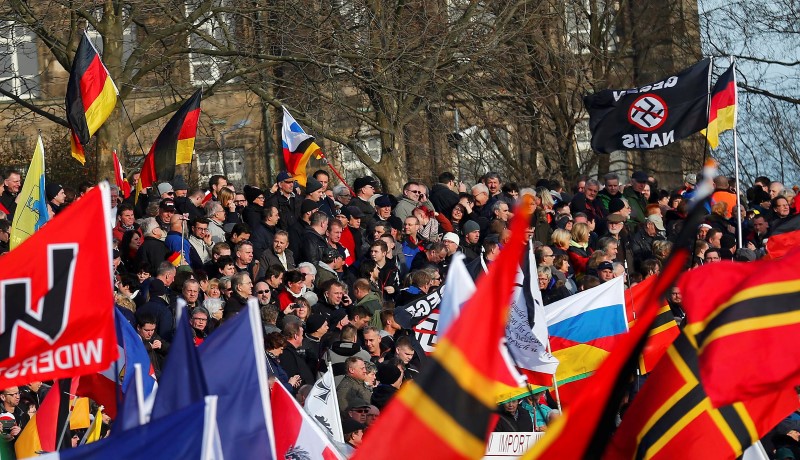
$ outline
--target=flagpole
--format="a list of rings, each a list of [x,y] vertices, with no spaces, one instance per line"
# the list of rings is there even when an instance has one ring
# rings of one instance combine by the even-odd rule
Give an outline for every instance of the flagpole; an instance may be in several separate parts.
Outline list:
[[[340,174],[336,168],[332,165],[330,161],[324,153],[320,150],[317,154],[321,155],[325,163],[334,173],[341,182],[343,184],[346,186],[352,196],[355,197],[356,195],[353,190],[350,186]]]
[[[741,206],[740,179],[738,149],[738,133],[737,129],[738,107],[738,90],[736,86],[736,74],[734,57],[730,56],[731,65],[733,68],[734,94],[734,115],[733,130],[734,152],[734,164],[736,187],[735,186],[737,210],[735,210],[737,219],[737,230],[738,234],[737,241],[737,245],[740,250],[743,246],[742,219],[740,210]]]
[[[71,400],[69,404],[69,409],[66,420],[59,437],[56,448],[56,451],[60,451],[62,443],[66,433],[67,429],[70,425],[70,421],[73,413],[73,410],[78,398],[77,395],[73,395],[68,392],[64,392],[63,393],[72,396]],[[57,391],[61,391],[60,386],[59,386]]]
[[[563,413],[560,397],[558,389],[558,385],[557,380],[555,372],[552,376],[554,390],[556,398],[556,402],[558,407],[559,412]],[[547,351],[552,354],[550,347],[550,345],[548,342],[547,347]]]

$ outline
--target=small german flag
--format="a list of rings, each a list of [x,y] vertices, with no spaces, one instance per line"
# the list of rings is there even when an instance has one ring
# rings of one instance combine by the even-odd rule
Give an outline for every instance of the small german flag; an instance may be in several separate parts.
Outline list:
[[[768,392],[758,397],[718,408],[713,407],[700,381],[697,350],[686,336],[681,334],[676,339],[623,416],[622,423],[615,434],[604,456],[604,460],[619,460],[642,459],[663,460],[681,458],[713,460],[733,459],[739,457],[745,449],[763,436],[798,406],[798,400],[793,388]]]
[[[162,130],[144,160],[136,190],[136,199],[142,189],[149,187],[157,181],[168,181],[174,178],[176,165],[191,163],[200,112],[200,107],[202,91],[198,89],[179,109],[168,122]]]
[[[679,284],[688,321],[684,331],[699,350],[702,380],[706,391],[715,407],[773,392],[782,387],[791,387],[800,381],[800,367],[788,363],[800,362],[800,352],[796,346],[797,336],[800,332],[800,250],[794,250],[780,259],[749,262],[722,262],[703,266],[684,275]]]
[[[477,459],[484,457],[486,437],[493,427],[497,407],[494,395],[522,384],[521,379],[502,351],[505,347],[502,343],[509,314],[511,297],[520,261],[525,250],[524,237],[529,216],[520,208],[512,223],[512,236],[487,274],[479,279],[475,293],[466,303],[461,314],[438,342],[419,378],[405,383],[366,435],[363,443],[355,453],[353,460],[413,458],[458,459]],[[391,447],[387,448],[387,438],[392,440]]]
[[[736,124],[737,94],[735,71],[735,65],[733,63],[718,79],[712,91],[707,129],[701,131],[706,137],[710,146],[715,149],[719,146],[719,135],[723,132],[734,128]]]
[[[72,156],[85,165],[84,148],[88,143],[92,135],[98,130],[111,114],[115,108],[118,95],[118,91],[112,80],[97,51],[84,31],[73,61],[66,96],[66,104],[67,118],[71,131],[71,142]]]

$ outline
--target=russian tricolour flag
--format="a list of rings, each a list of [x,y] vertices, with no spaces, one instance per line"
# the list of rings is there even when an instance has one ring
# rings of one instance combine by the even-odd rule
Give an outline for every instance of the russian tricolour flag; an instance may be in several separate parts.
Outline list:
[[[562,385],[589,377],[593,374],[608,355],[616,340],[628,330],[625,307],[623,278],[616,278],[599,286],[566,298],[545,307],[552,354],[560,361],[556,375],[558,384]]]
[[[282,141],[283,154],[287,172],[293,175],[295,180],[302,186],[306,186],[306,166],[311,156],[320,151],[320,147],[314,142],[314,137],[306,133],[284,106],[283,108]]]

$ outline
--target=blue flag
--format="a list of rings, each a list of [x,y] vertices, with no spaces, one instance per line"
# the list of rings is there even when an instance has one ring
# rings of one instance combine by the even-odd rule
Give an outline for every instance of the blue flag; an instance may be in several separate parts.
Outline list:
[[[275,459],[275,450],[265,353],[260,316],[257,304],[252,299],[250,304],[238,314],[226,322],[204,341],[198,349],[209,393],[219,397],[219,404],[223,409],[217,414],[217,423],[225,457],[239,459]]]
[[[160,418],[174,411],[201,400],[209,394],[199,357],[193,339],[192,327],[189,322],[189,314],[185,311],[185,307],[179,301],[178,310],[184,312],[179,320],[176,332],[162,373],[151,416],[152,421]]]
[[[111,437],[93,443],[47,455],[43,458],[58,459],[78,459],[85,460],[117,458],[142,458],[191,459],[218,458],[219,446],[214,417],[216,410],[216,399],[211,397],[206,401],[200,401],[152,422],[124,431],[116,431]]]

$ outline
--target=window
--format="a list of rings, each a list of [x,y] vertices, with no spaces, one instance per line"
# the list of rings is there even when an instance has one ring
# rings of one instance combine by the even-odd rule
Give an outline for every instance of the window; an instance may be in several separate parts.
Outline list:
[[[216,1],[209,11],[199,17],[195,23],[195,27],[189,32],[188,43],[190,49],[189,60],[190,82],[194,85],[210,85],[218,81],[225,71],[225,64],[224,59],[204,52],[204,51],[218,49],[218,43],[228,43],[228,37],[233,37],[233,21],[229,15],[217,10],[224,5],[224,1]],[[198,7],[197,1],[186,2],[186,9],[187,17],[191,15]]]
[[[37,44],[35,36],[26,28],[7,22],[0,22],[0,88],[17,96],[33,98],[38,97],[40,93]],[[0,100],[11,100],[7,96],[0,95]]]

